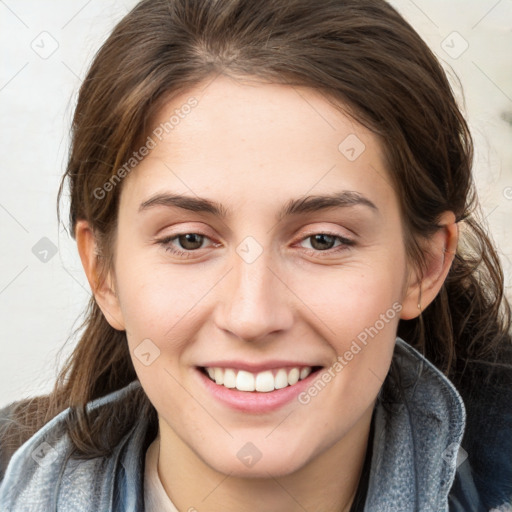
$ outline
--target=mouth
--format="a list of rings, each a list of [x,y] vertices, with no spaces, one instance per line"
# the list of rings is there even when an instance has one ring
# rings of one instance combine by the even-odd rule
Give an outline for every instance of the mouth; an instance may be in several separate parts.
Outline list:
[[[197,367],[200,372],[219,387],[242,392],[255,394],[264,393],[270,393],[287,388],[293,387],[302,381],[315,374],[323,368],[320,366],[293,366],[289,367],[273,368],[258,372],[252,372],[240,369],[233,368],[213,367]]]

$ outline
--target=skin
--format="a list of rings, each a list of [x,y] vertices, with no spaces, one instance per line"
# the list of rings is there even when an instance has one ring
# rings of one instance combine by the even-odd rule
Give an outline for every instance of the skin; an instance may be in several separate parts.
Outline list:
[[[86,221],[77,222],[76,237],[81,260],[98,303],[112,327],[126,331],[133,362],[141,384],[158,413],[160,445],[158,471],[165,490],[179,510],[216,511],[349,511],[358,482],[367,445],[372,409],[391,362],[399,318],[417,317],[420,290],[423,310],[435,298],[451,266],[458,235],[453,212],[446,212],[441,219],[442,228],[423,244],[429,252],[428,267],[421,280],[406,256],[399,204],[384,163],[381,142],[374,134],[344,115],[317,92],[309,89],[231,79],[222,75],[207,86],[203,84],[164,105],[152,125],[166,120],[193,94],[200,102],[122,182],[114,265],[105,281],[99,282],[93,232]],[[197,377],[195,365],[224,358],[258,362],[270,359],[296,359],[329,368],[363,330],[374,323],[397,302],[402,308],[313,400],[304,406],[296,400],[273,412],[259,415],[232,410],[207,394]],[[275,215],[288,200],[306,195],[327,194],[343,190],[355,191],[373,202],[378,211],[361,204],[293,215],[276,222]],[[161,205],[139,212],[139,205],[155,194],[168,192],[212,199],[233,212],[226,218]],[[159,241],[168,236],[189,233],[205,234],[201,247],[182,257],[168,252]],[[355,134],[367,147],[355,161],[349,161],[337,147],[350,134]],[[141,363],[132,351],[148,337],[161,353],[148,367]],[[260,244],[262,255],[249,264],[235,250],[248,235]],[[244,465],[236,454],[249,441],[263,454],[251,468]],[[309,237],[326,232],[354,240],[354,245],[342,245],[338,239],[327,239],[324,250]],[[177,239],[167,244],[184,251],[188,249]]]

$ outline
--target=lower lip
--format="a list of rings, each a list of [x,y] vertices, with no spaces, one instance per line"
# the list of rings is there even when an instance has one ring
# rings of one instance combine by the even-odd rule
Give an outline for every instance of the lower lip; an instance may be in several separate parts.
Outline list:
[[[197,367],[195,370],[199,377],[202,383],[210,394],[220,402],[236,410],[255,413],[266,413],[271,412],[280,408],[294,400],[303,391],[310,385],[311,381],[317,377],[319,370],[312,373],[304,379],[299,381],[294,385],[290,386],[270,392],[250,392],[240,391],[234,388],[228,388],[222,385],[218,385],[210,379],[200,370]]]

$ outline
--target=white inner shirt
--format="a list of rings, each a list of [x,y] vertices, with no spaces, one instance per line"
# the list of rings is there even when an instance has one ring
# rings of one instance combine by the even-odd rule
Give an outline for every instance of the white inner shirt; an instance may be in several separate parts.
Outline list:
[[[159,436],[151,443],[146,452],[144,480],[144,503],[146,512],[179,512],[166,493],[159,477],[157,468],[159,448]]]

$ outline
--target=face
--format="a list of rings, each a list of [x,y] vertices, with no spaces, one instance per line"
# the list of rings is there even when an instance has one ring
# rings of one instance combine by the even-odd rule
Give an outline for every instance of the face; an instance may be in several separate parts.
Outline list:
[[[236,81],[222,76],[170,101],[153,121],[156,128],[174,117],[172,129],[153,132],[150,152],[122,183],[114,263],[114,280],[119,303],[118,315],[126,331],[133,362],[142,386],[159,414],[161,439],[167,438],[216,471],[244,476],[286,475],[303,467],[320,455],[348,444],[369,416],[390,364],[406,285],[407,266],[398,200],[390,184],[379,139],[342,113],[318,93],[304,88]]]

